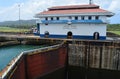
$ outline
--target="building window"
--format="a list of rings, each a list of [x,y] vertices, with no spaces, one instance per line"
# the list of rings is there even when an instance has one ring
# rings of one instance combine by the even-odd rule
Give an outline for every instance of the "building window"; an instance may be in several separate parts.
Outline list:
[[[46,17],[45,20],[48,20],[48,17]]]
[[[98,20],[99,18],[99,16],[95,16],[95,20]]]
[[[53,20],[53,17],[51,17],[51,20]]]
[[[88,16],[88,20],[91,20],[92,18],[92,16]]]
[[[70,16],[67,18],[72,19],[72,17]]]
[[[59,20],[59,17],[56,17],[57,20]]]
[[[78,20],[78,16],[75,16],[75,20]]]
[[[86,18],[83,16],[81,16],[81,19],[84,20]]]

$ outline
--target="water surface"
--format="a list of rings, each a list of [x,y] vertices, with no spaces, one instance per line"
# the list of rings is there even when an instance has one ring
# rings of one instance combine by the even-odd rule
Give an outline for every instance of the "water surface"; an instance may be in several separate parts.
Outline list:
[[[14,57],[18,56],[21,52],[30,50],[40,48],[43,46],[40,46],[36,45],[38,46],[34,45],[14,45],[16,46],[12,46],[0,47],[0,71],[7,66],[7,65]]]

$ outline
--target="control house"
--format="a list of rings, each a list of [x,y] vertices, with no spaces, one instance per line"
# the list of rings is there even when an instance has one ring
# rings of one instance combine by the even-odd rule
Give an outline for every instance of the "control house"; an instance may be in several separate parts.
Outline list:
[[[106,27],[109,22],[108,18],[114,15],[115,14],[111,12],[100,8],[98,5],[92,4],[88,4],[86,5],[75,5],[59,6],[51,7],[46,11],[41,12],[35,15],[36,18],[40,18],[36,21],[37,25],[37,30],[35,34],[41,35],[39,36],[41,37],[58,38],[65,38],[82,39],[94,39],[105,40],[106,38]]]

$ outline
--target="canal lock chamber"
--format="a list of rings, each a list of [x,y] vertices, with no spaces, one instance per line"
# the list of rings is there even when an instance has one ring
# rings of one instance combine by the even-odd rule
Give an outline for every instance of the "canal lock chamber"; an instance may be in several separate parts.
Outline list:
[[[50,44],[46,47],[39,50],[32,51],[28,51],[31,53],[25,52],[26,54],[21,55],[21,56],[14,66],[12,66],[12,69],[2,79],[94,79],[92,78],[97,79],[120,79],[119,72],[120,74],[119,65],[119,57],[116,57],[119,55],[120,49],[120,42],[118,41],[105,41],[83,40],[68,40],[67,45],[61,41],[56,42],[52,40],[46,40],[44,43],[37,40],[36,43],[39,45],[37,42],[44,44],[42,45],[49,43],[50,41]],[[34,43],[33,40],[28,40],[30,41],[25,43],[31,45],[35,45],[35,41]],[[53,42],[53,46],[52,44]]]
[[[62,72],[64,72],[64,61],[66,57],[66,53],[64,52],[62,52],[64,48],[63,48],[61,43],[60,45],[60,41],[56,41],[44,40],[46,41],[40,40],[42,41],[37,40],[33,40],[29,39],[29,40],[23,42],[25,43],[23,43],[18,40],[15,44],[15,40],[12,44],[11,41],[7,41],[6,41],[7,43],[1,46],[0,48],[4,50],[9,50],[7,51],[3,51],[4,53],[6,52],[6,58],[2,58],[5,60],[0,59],[2,64],[0,74],[0,79],[26,79],[41,78],[50,77],[54,79],[57,79],[50,75],[54,74],[58,75],[58,76],[63,78],[65,76],[60,76],[62,75],[66,75]],[[10,58],[8,56],[12,55],[12,52],[14,56]],[[8,59],[5,65],[4,61],[5,62],[6,60],[4,59]],[[10,55],[8,53],[8,52],[11,53]],[[9,42],[8,46],[7,44]],[[14,52],[17,51],[16,53]],[[55,58],[53,57],[56,56]],[[53,66],[50,65],[52,64]],[[35,69],[38,68],[37,70]],[[58,74],[61,73],[63,74]],[[4,66],[2,65],[4,64]],[[20,53],[21,52],[23,53]],[[38,62],[39,61],[41,62]],[[47,75],[49,76],[46,76]]]

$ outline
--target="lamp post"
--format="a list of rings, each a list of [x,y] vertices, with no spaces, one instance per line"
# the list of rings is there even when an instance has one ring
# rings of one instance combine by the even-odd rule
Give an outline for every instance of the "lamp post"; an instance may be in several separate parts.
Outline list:
[[[21,24],[20,21],[20,4],[18,4],[19,12],[19,29]]]
[[[91,5],[92,4],[92,0],[89,0],[89,4]]]

